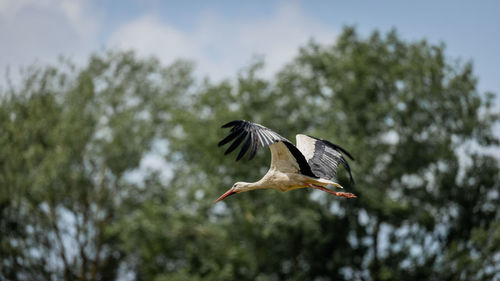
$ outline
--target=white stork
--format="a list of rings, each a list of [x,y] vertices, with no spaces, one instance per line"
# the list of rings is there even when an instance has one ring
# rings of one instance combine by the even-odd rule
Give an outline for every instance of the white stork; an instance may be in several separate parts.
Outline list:
[[[223,125],[222,129],[232,127],[228,136],[218,143],[219,147],[233,141],[224,154],[227,155],[243,143],[242,147],[235,161],[240,160],[250,148],[249,160],[254,157],[259,146],[269,146],[271,153],[271,162],[270,169],[263,178],[254,183],[242,182],[237,182],[226,192],[215,201],[217,202],[233,194],[258,189],[273,189],[284,191],[308,187],[318,189],[337,196],[349,198],[356,198],[355,194],[344,192],[335,192],[326,187],[330,185],[339,188],[344,188],[335,181],[336,172],[340,162],[348,172],[352,183],[354,183],[350,168],[342,153],[354,160],[352,156],[344,149],[327,141],[301,134],[296,135],[297,146],[293,145],[290,141],[262,125],[242,120],[236,120]]]

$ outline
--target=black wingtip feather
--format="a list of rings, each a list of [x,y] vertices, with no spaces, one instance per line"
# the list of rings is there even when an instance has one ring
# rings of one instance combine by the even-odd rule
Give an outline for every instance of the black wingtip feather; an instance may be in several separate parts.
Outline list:
[[[347,156],[353,161],[355,161],[354,157],[348,152],[343,148],[338,145],[332,143],[328,141],[325,141],[326,144],[330,145],[334,148],[338,149],[339,150],[345,154]]]
[[[236,159],[236,161],[239,161],[244,155],[248,150],[250,146],[252,137],[250,136],[252,135],[248,135],[246,138],[245,142],[244,142],[242,147]]]
[[[350,167],[348,163],[345,159],[346,158],[341,157],[341,160],[342,164],[346,170],[348,172],[351,184],[354,184],[355,183],[352,175]]]
[[[246,136],[247,136],[248,132],[244,131],[238,137],[225,152],[224,155],[226,155],[230,153],[235,149],[236,149]]]
[[[226,128],[231,127],[236,125],[241,124],[242,120],[233,120],[235,121],[231,121],[221,126],[221,128]]]
[[[239,135],[243,130],[244,129],[240,128],[237,130],[233,131],[225,138],[218,143],[219,148],[220,147],[226,144],[231,141]]]
[[[287,141],[287,140],[275,132],[259,124],[258,124],[243,120],[233,120],[221,126],[223,128],[229,128],[231,127],[229,135],[218,143],[219,147],[231,142],[232,142],[228,149],[225,151],[224,156],[230,153],[234,150],[244,141],[243,145],[236,159],[236,161],[240,160],[246,153],[246,152],[250,150],[249,155],[249,161],[255,156],[259,146],[265,147],[270,145],[273,143],[281,141]]]
[[[353,161],[355,161],[355,160],[352,155],[343,148],[338,145],[332,143],[326,140],[321,139],[308,135],[310,137],[314,139],[319,140],[323,142],[327,145],[336,150],[338,150],[345,154],[347,156]]]
[[[258,138],[256,134],[253,134],[251,135],[252,139],[252,145],[251,149],[248,160],[252,160],[256,154],[257,149],[259,144]]]

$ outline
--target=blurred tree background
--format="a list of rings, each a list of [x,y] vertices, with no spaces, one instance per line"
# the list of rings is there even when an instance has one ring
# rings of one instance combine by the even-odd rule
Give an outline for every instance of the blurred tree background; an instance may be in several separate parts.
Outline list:
[[[321,45],[311,42],[300,49],[299,55],[272,78],[262,77],[263,61],[257,61],[235,75],[236,79],[217,82],[195,80],[192,63],[181,61],[165,66],[155,59],[142,59],[131,53],[95,53],[83,68],[63,60],[56,66],[28,68],[19,86],[3,83],[0,92],[0,280],[419,280],[500,280],[500,176],[498,159],[488,154],[486,148],[498,148],[499,142],[493,131],[499,117],[493,110],[494,94],[477,92],[472,65],[446,56],[444,46],[402,40],[395,31],[382,35],[375,31],[367,38],[359,36],[353,28],[346,27],[334,45]],[[294,141],[294,133],[306,133],[338,143],[352,153],[357,161],[352,163],[356,185],[351,186],[342,171],[339,179],[347,190],[360,196],[355,201],[305,189],[284,193],[268,190],[243,193],[215,205],[214,200],[237,180],[255,181],[267,171],[270,154],[262,149],[254,160],[236,163],[215,145],[227,133],[219,125],[236,118],[262,123]],[[164,158],[163,173],[147,162]]]

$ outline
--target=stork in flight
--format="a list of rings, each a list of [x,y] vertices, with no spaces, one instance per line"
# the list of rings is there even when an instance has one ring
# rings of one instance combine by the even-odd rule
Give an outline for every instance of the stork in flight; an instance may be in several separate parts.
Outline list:
[[[350,180],[354,183],[349,165],[342,153],[354,160],[348,152],[339,146],[324,140],[301,134],[296,135],[297,146],[293,145],[290,141],[262,125],[242,120],[236,120],[223,125],[222,129],[232,127],[229,135],[219,142],[219,147],[233,141],[224,154],[227,155],[243,143],[242,147],[235,161],[240,160],[250,148],[249,160],[254,157],[259,146],[265,147],[269,146],[271,153],[271,162],[270,169],[263,178],[256,182],[251,183],[245,182],[237,182],[226,192],[215,201],[217,202],[233,194],[258,189],[273,189],[284,191],[310,187],[341,197],[356,198],[355,194],[344,192],[336,192],[327,188],[327,186],[343,187],[335,181],[338,165],[342,164],[349,174]]]

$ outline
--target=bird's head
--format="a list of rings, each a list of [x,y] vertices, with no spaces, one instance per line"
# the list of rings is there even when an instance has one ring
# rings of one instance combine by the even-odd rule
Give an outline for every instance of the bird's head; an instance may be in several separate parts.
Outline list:
[[[246,182],[236,182],[233,186],[216,200],[216,202],[218,202],[222,200],[231,195],[242,192],[247,191],[252,189],[251,186],[251,184]]]

